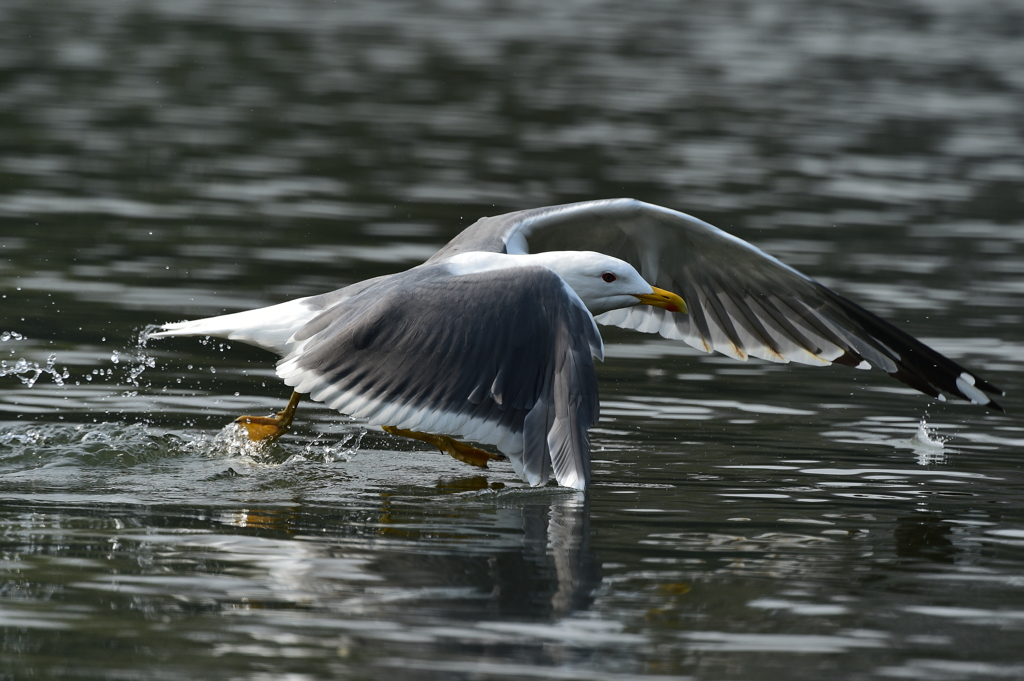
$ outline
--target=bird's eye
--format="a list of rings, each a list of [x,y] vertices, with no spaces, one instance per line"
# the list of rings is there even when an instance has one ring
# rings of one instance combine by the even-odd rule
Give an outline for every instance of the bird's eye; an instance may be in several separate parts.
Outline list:
[[[607,272],[602,275],[603,281],[610,283],[616,281],[617,277],[612,272]]]

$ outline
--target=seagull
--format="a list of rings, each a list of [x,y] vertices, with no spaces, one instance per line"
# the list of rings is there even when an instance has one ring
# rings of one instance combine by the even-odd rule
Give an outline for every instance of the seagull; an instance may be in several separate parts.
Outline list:
[[[241,416],[237,420],[252,440],[275,440],[289,429],[302,394],[395,435],[424,441],[462,461],[478,466],[507,457],[518,477],[534,487],[553,479],[561,486],[584,490],[590,481],[589,430],[598,420],[599,404],[594,358],[603,359],[603,344],[597,324],[617,326],[680,341],[707,353],[717,352],[742,361],[755,357],[772,362],[824,366],[836,363],[862,369],[876,367],[918,391],[943,401],[947,395],[1003,411],[990,397],[1002,391],[886,321],[748,243],[690,215],[632,199],[610,199],[538,208],[482,218],[463,231],[424,263],[406,271],[370,279],[330,292],[244,312],[162,325],[148,337],[203,336],[230,339],[264,348],[281,356],[275,371],[294,392],[286,408],[273,417]],[[502,455],[468,444],[492,445]]]

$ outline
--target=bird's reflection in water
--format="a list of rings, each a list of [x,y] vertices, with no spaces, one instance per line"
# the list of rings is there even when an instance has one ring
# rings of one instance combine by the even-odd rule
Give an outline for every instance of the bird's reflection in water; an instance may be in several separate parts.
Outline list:
[[[592,594],[601,581],[600,566],[590,548],[589,502],[585,494],[577,492],[570,494],[559,494],[548,504],[530,504],[522,507],[523,528],[524,532],[522,557],[525,562],[534,566],[535,580],[509,584],[514,589],[520,589],[513,596],[521,598],[533,595],[539,605],[546,604],[552,617],[557,617],[588,607],[592,600]]]
[[[952,540],[952,525],[943,522],[943,518],[915,518],[900,518],[894,532],[896,553],[899,558],[905,560],[926,560],[941,563],[954,563],[959,550]]]
[[[439,614],[467,619],[509,618],[527,620],[554,620],[590,606],[603,575],[590,543],[589,501],[585,493],[556,489],[447,500],[447,496],[502,487],[479,476],[440,482],[436,487],[441,505],[407,504],[404,494],[382,494],[376,512],[368,519],[364,513],[295,507],[288,509],[248,509],[220,514],[219,522],[292,543],[297,536],[308,561],[330,561],[341,545],[349,556],[353,550],[368,559],[364,569],[381,599],[377,606],[386,611],[392,602],[418,601]],[[311,584],[331,575],[330,566],[312,576],[295,564],[296,587],[302,592],[317,593],[319,602],[326,606],[325,583]],[[347,585],[327,579],[327,592]],[[404,596],[394,601],[383,594],[399,590]],[[316,532],[329,535],[310,542]],[[360,601],[375,599],[363,591]],[[278,565],[276,578],[283,576]]]
[[[590,545],[589,503],[586,494],[552,489],[550,494],[544,492],[498,497],[497,504],[469,519],[473,532],[465,533],[465,525],[456,530],[449,517],[446,546],[441,550],[432,550],[421,544],[416,551],[397,553],[389,552],[375,561],[373,569],[388,580],[418,587],[439,587],[469,589],[474,596],[462,602],[459,608],[479,609],[482,617],[537,619],[556,619],[589,606],[594,591],[601,581],[601,571]],[[458,493],[491,487],[483,476],[439,483],[438,488],[441,492]],[[389,523],[397,523],[399,519],[394,510],[381,516]],[[422,537],[424,528],[435,537],[440,535],[422,527],[414,532]],[[385,536],[395,536],[387,528],[382,531]],[[406,529],[400,533],[408,532],[408,518],[403,518]],[[449,596],[445,608],[453,605]]]
[[[443,493],[457,493],[483,490],[488,488],[497,489],[503,488],[504,484],[499,482],[489,483],[487,477],[482,475],[450,480],[443,480],[436,485],[436,489]]]

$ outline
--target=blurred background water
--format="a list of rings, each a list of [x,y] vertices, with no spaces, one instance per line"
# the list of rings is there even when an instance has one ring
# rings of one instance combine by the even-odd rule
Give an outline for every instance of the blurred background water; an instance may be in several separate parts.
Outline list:
[[[1022,450],[1024,239],[1024,9],[1012,2],[569,2],[459,0],[336,2],[4,1],[0,15],[0,678],[709,679],[1024,679],[1024,477]],[[535,206],[627,195],[692,213],[753,242],[889,319],[1008,391],[1005,417],[970,405],[934,402],[876,373],[738,362],[607,328],[600,425],[594,431],[595,484],[588,494],[526,487],[501,463],[484,473],[315,405],[305,405],[297,429],[272,449],[248,448],[222,429],[237,414],[278,410],[288,395],[265,352],[235,344],[186,339],[138,345],[146,325],[275,303],[413,266],[479,217]]]

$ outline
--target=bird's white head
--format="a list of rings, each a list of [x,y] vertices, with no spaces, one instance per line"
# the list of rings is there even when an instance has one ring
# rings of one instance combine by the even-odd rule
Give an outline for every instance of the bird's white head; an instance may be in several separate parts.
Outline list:
[[[541,265],[555,272],[573,289],[594,316],[613,310],[643,304],[650,305],[677,312],[686,312],[685,302],[676,294],[653,287],[629,263],[601,253],[586,251],[553,251],[519,257],[529,257],[532,263]]]

